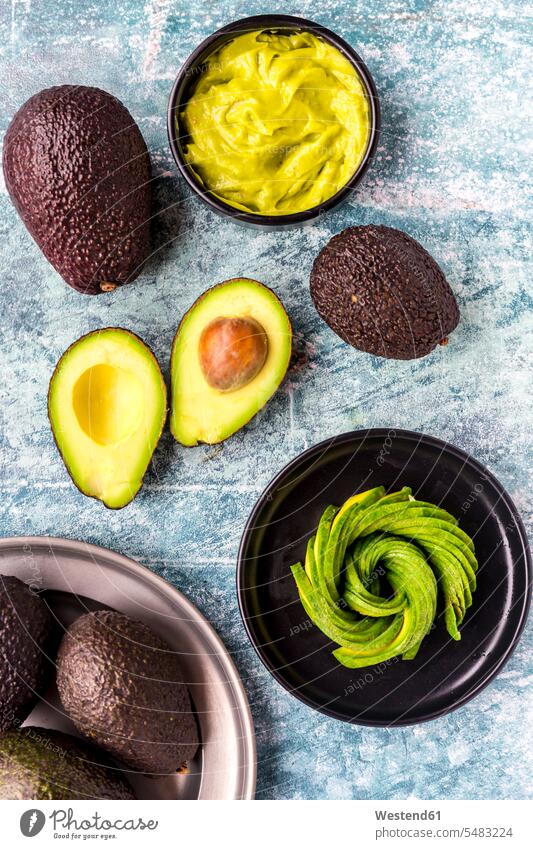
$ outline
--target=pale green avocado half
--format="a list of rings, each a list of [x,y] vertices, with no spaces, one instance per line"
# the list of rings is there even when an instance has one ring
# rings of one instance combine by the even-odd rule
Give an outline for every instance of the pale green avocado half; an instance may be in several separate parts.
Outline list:
[[[197,299],[182,320],[175,337],[171,355],[171,431],[177,441],[186,446],[193,446],[202,443],[214,444],[223,441],[244,426],[266,403],[280,385],[289,365],[292,345],[292,332],[289,319],[282,304],[273,291],[255,280],[244,278],[236,278],[214,286]],[[219,318],[251,318],[260,324],[267,336],[268,348],[266,359],[260,371],[248,384],[231,392],[221,392],[208,384],[201,369],[198,351],[201,333],[210,323]]]
[[[50,382],[48,401],[49,418],[56,443],[72,480],[82,493],[100,500],[109,508],[122,508],[134,498],[140,488],[145,473],[164,426],[167,413],[167,395],[165,383],[156,357],[138,336],[122,328],[106,328],[91,333],[79,339],[61,357]]]

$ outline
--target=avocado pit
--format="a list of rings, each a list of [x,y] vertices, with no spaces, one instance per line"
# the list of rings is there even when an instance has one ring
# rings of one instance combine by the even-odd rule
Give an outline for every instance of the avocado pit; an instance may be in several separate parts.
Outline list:
[[[252,381],[264,366],[268,351],[268,339],[264,329],[259,322],[252,318],[232,317],[221,317],[213,320],[202,331],[199,342],[198,353],[202,372],[208,384],[213,388],[223,392],[230,392],[242,388]]]

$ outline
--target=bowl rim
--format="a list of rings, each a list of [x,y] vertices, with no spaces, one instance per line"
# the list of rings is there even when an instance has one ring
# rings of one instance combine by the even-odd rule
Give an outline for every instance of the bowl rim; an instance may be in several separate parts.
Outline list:
[[[297,16],[278,14],[263,14],[238,19],[220,28],[202,41],[188,57],[179,70],[172,87],[167,106],[167,135],[174,160],[181,174],[195,194],[217,213],[244,223],[264,227],[276,228],[292,225],[300,225],[318,217],[340,204],[349,197],[366,172],[375,154],[379,141],[381,125],[381,115],[379,95],[373,78],[363,60],[353,47],[335,32],[311,20]],[[263,215],[240,210],[215,196],[198,182],[189,166],[184,160],[182,150],[177,138],[175,116],[181,105],[181,96],[185,90],[187,78],[195,65],[210,52],[214,51],[216,43],[227,36],[251,29],[260,28],[298,29],[314,32],[339,50],[350,62],[357,72],[362,82],[371,107],[372,117],[370,136],[364,155],[355,173],[335,194],[320,204],[303,211],[281,215]]]
[[[239,610],[246,633],[257,655],[269,673],[289,694],[317,712],[340,721],[368,727],[402,727],[418,725],[442,717],[463,706],[474,698],[494,680],[509,660],[516,648],[526,625],[530,608],[533,585],[533,567],[531,551],[526,530],[517,508],[508,492],[491,471],[467,452],[451,443],[421,432],[391,427],[371,428],[348,431],[323,440],[306,449],[284,465],[261,492],[246,522],[239,546],[236,573],[236,587]],[[347,442],[374,437],[385,440],[392,432],[398,437],[435,447],[442,453],[450,453],[483,475],[494,487],[501,501],[505,503],[513,517],[524,555],[524,567],[527,589],[523,596],[518,624],[506,649],[489,671],[472,689],[449,705],[416,719],[408,718],[387,722],[356,717],[349,719],[332,708],[320,707],[304,692],[291,688],[285,679],[271,663],[258,642],[249,621],[248,606],[245,596],[246,551],[255,529],[255,520],[271,497],[271,493],[285,477],[314,455],[323,453],[333,447]]]

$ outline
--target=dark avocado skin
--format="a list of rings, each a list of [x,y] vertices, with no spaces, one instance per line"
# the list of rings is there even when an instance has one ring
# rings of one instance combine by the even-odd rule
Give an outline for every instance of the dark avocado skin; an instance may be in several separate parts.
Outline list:
[[[58,654],[57,685],[62,705],[80,732],[134,770],[150,774],[172,774],[194,757],[198,746],[197,728],[178,657],[168,645],[145,624],[115,611],[97,611],[82,616],[73,623],[64,635]]]
[[[54,730],[35,727],[25,727],[19,730],[13,729],[0,736],[0,800],[30,800],[95,799],[126,800],[135,798],[132,790],[119,769],[113,766],[103,754],[93,747],[70,735]]]
[[[118,99],[98,88],[66,85],[44,90],[30,98],[15,115],[7,131],[3,146],[3,168],[7,189],[16,208],[30,233],[49,261],[69,285],[83,294],[99,294],[131,281],[138,275],[150,252],[151,178],[149,155],[139,128],[128,111]]]
[[[23,582],[13,576],[0,576],[0,731],[4,731],[13,725],[23,723],[39,696],[43,694],[54,671],[53,661],[58,641],[58,629],[51,613],[45,602]]]
[[[311,271],[310,286],[312,298],[319,315],[344,341],[365,352],[386,358],[405,359],[419,358],[431,352],[439,343],[444,344],[459,322],[459,310],[453,293],[437,263],[421,245],[402,231],[388,227],[368,225],[348,228],[333,237],[317,256]]]
[[[183,316],[179,324],[172,343],[169,366],[171,393],[173,390],[173,371],[175,367],[175,351],[179,340],[180,334],[187,319],[202,303],[211,293],[215,290],[242,279],[246,279],[260,287],[267,290],[275,299],[286,318],[287,328],[286,332],[290,338],[292,355],[294,355],[294,351],[292,347],[293,339],[293,329],[288,315],[284,307],[279,298],[273,290],[254,278],[248,278],[234,277],[224,281],[209,288],[201,294]],[[179,443],[179,439],[173,426],[173,415],[172,417],[173,403],[171,394],[169,424],[171,433]],[[286,364],[285,375],[291,365],[291,359]],[[229,433],[221,442],[235,434],[235,430],[233,433]],[[266,398],[264,407],[271,398]],[[228,401],[231,402],[231,394]],[[209,444],[207,443],[197,443],[200,444]],[[220,444],[218,443],[208,443],[211,444]]]

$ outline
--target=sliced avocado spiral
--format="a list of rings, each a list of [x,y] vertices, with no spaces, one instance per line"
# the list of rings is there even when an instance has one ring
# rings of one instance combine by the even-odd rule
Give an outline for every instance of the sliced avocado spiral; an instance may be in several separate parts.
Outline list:
[[[413,498],[410,486],[388,495],[381,486],[353,496],[339,508],[329,504],[322,515],[315,534],[309,540],[304,564],[298,563],[291,567],[301,602],[308,616],[325,635],[340,646],[332,653],[340,663],[351,668],[365,667],[399,656],[407,660],[415,657],[436,616],[438,589],[444,600],[444,619],[448,633],[455,641],[460,639],[459,626],[472,602],[472,594],[476,587],[477,562],[472,540],[457,524],[457,520],[442,508]]]

